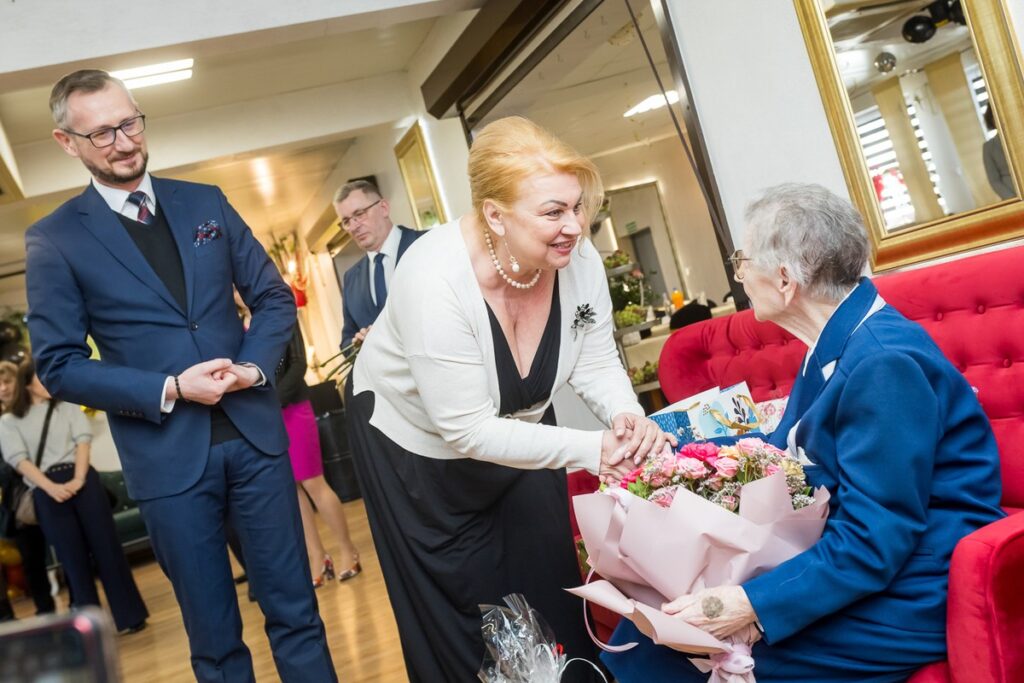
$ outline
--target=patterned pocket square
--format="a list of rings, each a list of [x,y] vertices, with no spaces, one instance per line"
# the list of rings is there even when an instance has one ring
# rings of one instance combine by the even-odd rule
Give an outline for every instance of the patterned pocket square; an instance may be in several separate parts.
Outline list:
[[[213,220],[208,220],[195,229],[194,245],[197,247],[201,246],[221,237],[221,229],[218,223]]]

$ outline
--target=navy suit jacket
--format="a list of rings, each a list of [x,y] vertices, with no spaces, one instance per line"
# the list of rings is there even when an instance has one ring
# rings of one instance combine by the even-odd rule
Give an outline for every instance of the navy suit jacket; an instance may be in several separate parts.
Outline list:
[[[343,325],[341,345],[342,350],[351,344],[354,336],[360,329],[370,326],[374,323],[380,311],[374,303],[370,292],[369,275],[369,258],[365,255],[346,271],[343,277]],[[396,259],[396,266],[409,246],[419,237],[426,233],[399,226],[394,227],[402,232]]]
[[[831,492],[830,515],[821,540],[810,549],[743,585],[771,645],[808,627],[840,648],[872,655],[872,642],[921,651],[922,658],[907,656],[908,662],[942,658],[945,648],[947,582],[951,554],[959,539],[1000,517],[1001,482],[997,447],[987,418],[967,381],[947,360],[926,332],[887,305],[864,320],[878,294],[872,283],[865,278],[829,320],[818,341],[805,373],[798,377],[787,411],[771,441],[785,448],[790,426],[795,426],[795,443],[814,465],[805,467],[810,484],[825,487]],[[835,360],[834,372],[823,385],[808,378]],[[802,401],[798,396],[809,387],[813,390]],[[801,636],[786,647],[801,647]]]
[[[286,453],[288,442],[274,388],[275,369],[292,334],[296,318],[294,297],[263,248],[217,187],[153,177],[158,212],[164,212],[182,261],[188,306],[183,310],[145,259],[117,217],[92,186],[31,227],[26,235],[27,261],[28,323],[40,380],[55,397],[106,411],[130,495],[139,501],[182,493],[198,481],[204,471],[210,448],[210,408],[178,400],[171,414],[160,413],[164,380],[199,362],[221,357],[257,365],[267,379],[267,385],[226,394],[219,405],[252,446],[271,456]],[[245,334],[232,298],[234,284],[254,316]],[[197,228],[215,223],[218,237],[198,244]],[[87,334],[96,342],[102,360],[91,360]]]

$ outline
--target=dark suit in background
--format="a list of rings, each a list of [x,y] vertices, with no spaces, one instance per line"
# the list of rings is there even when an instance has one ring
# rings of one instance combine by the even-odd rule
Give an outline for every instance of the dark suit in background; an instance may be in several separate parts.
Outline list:
[[[354,335],[360,330],[373,324],[379,314],[382,307],[378,307],[371,296],[369,274],[370,261],[365,255],[346,271],[343,277],[343,312],[344,320],[342,334],[341,348],[346,348],[352,343]],[[398,225],[393,227],[402,233],[396,257],[396,266],[409,246],[424,233]]]
[[[157,557],[174,586],[190,640],[193,670],[200,681],[254,681],[250,654],[241,639],[241,624],[223,529],[228,519],[238,532],[245,553],[249,578],[266,618],[266,629],[281,678],[286,681],[336,681],[312,587],[292,475],[286,452],[288,442],[272,380],[295,323],[294,297],[251,232],[217,187],[153,178],[157,217],[172,236],[175,249],[144,253],[130,229],[91,186],[32,227],[26,235],[29,326],[40,378],[55,397],[107,411],[130,494],[139,502]],[[164,381],[197,363],[219,357],[257,366],[268,383],[224,395],[217,409],[179,399],[170,414],[161,412]],[[247,334],[236,313],[232,295],[233,284],[254,315]],[[91,360],[87,334],[96,341],[102,360]]]

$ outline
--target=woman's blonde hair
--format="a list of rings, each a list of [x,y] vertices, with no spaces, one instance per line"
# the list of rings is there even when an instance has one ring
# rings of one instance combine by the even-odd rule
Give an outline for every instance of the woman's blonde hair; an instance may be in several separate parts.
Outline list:
[[[468,172],[474,209],[484,225],[483,204],[486,199],[507,211],[520,195],[521,185],[528,177],[542,173],[569,173],[577,178],[582,189],[581,206],[585,219],[584,234],[588,236],[590,223],[600,208],[604,194],[603,185],[596,167],[591,161],[545,129],[524,117],[512,116],[496,120],[483,128],[473,141],[469,154]]]

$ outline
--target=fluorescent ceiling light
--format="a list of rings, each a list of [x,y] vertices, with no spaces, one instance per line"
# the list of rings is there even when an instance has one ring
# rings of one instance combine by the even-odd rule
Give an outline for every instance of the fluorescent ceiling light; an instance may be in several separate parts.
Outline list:
[[[192,68],[194,64],[194,60],[190,58],[175,61],[110,72],[110,75],[123,81],[128,89],[133,89],[188,79],[192,77]]]
[[[668,104],[676,104],[679,100],[679,96],[675,90],[671,90],[666,93],[667,97],[661,94],[652,95],[624,113],[623,117],[627,118],[659,108],[666,106]]]

